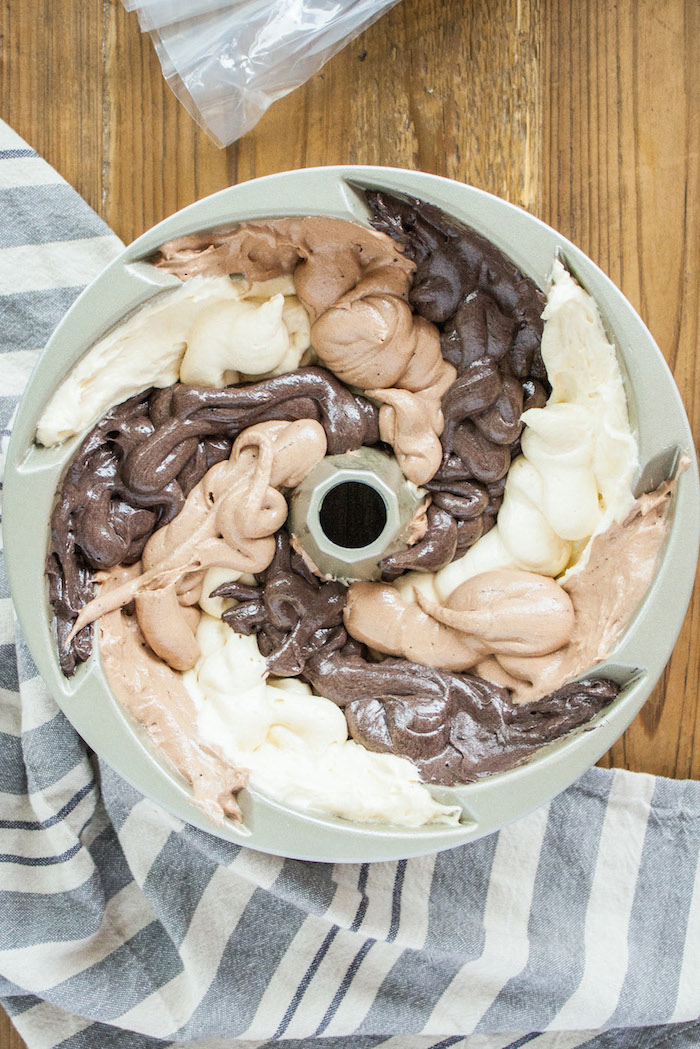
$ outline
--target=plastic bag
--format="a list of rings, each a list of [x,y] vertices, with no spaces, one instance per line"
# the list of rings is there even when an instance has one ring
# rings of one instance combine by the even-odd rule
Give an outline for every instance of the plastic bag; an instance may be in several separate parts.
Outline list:
[[[137,10],[142,31],[150,31],[167,83],[192,116],[219,146],[227,146],[253,127],[272,103],[301,85],[327,61],[399,0],[237,0],[123,0],[126,10]]]

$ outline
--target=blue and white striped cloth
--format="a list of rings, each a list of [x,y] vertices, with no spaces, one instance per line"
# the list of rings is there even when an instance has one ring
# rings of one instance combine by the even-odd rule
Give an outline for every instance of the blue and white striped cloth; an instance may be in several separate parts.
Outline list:
[[[518,1049],[686,1048],[700,1043],[700,784],[594,769],[547,806],[490,838],[439,855],[403,862],[338,866],[287,861],[236,847],[182,823],[139,795],[88,752],[41,682],[15,622],[4,572],[0,576],[0,998],[30,1049],[142,1049],[182,1042],[203,1049],[254,1049],[276,1042],[313,1049]],[[0,418],[6,444],[13,410],[33,363],[53,327],[84,285],[118,251],[120,243],[76,194],[6,126],[0,123]]]

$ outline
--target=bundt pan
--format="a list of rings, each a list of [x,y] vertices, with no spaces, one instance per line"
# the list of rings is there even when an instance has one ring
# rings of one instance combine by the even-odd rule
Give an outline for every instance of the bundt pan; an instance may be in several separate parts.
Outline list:
[[[390,168],[341,166],[294,171],[260,178],[222,191],[185,208],[141,236],[110,263],[74,303],[50,339],[36,367],[19,408],[9,449],[5,481],[5,537],[13,598],[32,656],[61,708],[88,745],[135,788],[187,822],[233,842],[267,852],[305,860],[361,862],[409,857],[452,847],[491,833],[552,798],[598,761],[636,716],[661,674],[679,634],[691,592],[697,556],[700,494],[695,459],[680,478],[668,536],[652,586],[614,653],[595,672],[623,685],[617,700],[584,728],[540,749],[526,764],[459,788],[431,788],[440,799],[463,808],[459,825],[416,829],[360,824],[293,811],[251,789],[240,792],[243,823],[213,824],[193,802],[189,784],[161,760],[142,728],[126,716],[107,687],[97,653],[68,681],[58,667],[44,572],[50,514],[57,485],[81,438],[49,450],[33,444],[37,420],[49,398],[69,370],[98,338],[135,308],[179,280],[142,262],[166,240],[206,229],[227,227],[240,220],[300,214],[324,214],[369,225],[362,189],[380,189],[428,200],[489,238],[543,288],[556,253],[596,301],[608,331],[621,356],[632,425],[637,432],[642,466],[637,491],[650,490],[673,472],[681,451],[693,457],[691,432],[677,388],[653,338],[624,296],[589,258],[557,232],[519,208],[475,188],[428,174]]]

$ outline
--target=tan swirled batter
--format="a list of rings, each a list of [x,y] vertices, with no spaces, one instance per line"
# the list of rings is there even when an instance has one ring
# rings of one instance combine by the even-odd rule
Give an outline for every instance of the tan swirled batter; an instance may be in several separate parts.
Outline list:
[[[203,741],[193,729],[196,724],[196,713],[193,701],[179,674],[175,674],[149,648],[135,615],[126,615],[118,609],[105,615],[101,621],[100,652],[102,667],[112,691],[121,705],[145,727],[154,742],[173,765],[192,785],[195,802],[216,822],[221,823],[225,815],[240,821],[241,813],[234,795],[249,781],[247,771],[237,768],[213,743]],[[108,595],[139,575],[138,564],[129,567],[119,566],[98,576],[101,594]]]
[[[614,522],[606,531],[593,538],[586,566],[563,580],[562,589],[569,594],[575,611],[575,627],[570,642],[555,653],[547,657],[499,656],[498,661],[489,658],[475,668],[480,675],[512,689],[516,702],[530,702],[550,693],[608,656],[617,644],[652,583],[659,553],[667,532],[669,508],[678,482],[674,480],[662,484],[657,490],[637,500],[631,512],[622,524]]]
[[[382,438],[392,445],[407,478],[417,484],[425,483],[438,469],[442,455],[439,437],[443,427],[441,397],[457,376],[454,368],[442,358],[437,327],[413,313],[407,300],[415,265],[403,256],[389,237],[353,223],[324,217],[298,217],[244,223],[230,233],[192,235],[164,244],[157,264],[185,279],[198,275],[244,274],[250,281],[266,280],[292,272],[296,293],[313,321],[311,341],[319,360],[344,381],[363,390],[381,404],[380,427]]]
[[[518,656],[544,656],[557,650],[570,639],[574,628],[574,612],[570,598],[553,579],[525,572],[502,570],[482,574],[463,583],[452,593],[444,606],[429,600],[417,591],[417,604],[406,602],[394,587],[386,584],[359,582],[350,587],[344,620],[349,633],[378,652],[402,656],[422,664],[460,671],[469,669],[492,654]]]

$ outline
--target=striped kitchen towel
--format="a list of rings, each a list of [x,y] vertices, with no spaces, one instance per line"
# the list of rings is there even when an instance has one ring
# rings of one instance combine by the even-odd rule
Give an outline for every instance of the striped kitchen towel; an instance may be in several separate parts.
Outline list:
[[[139,1049],[181,1043],[205,1049],[260,1047],[276,1042],[313,1049],[517,1049],[687,1047],[700,1044],[700,784],[594,769],[554,801],[496,835],[436,856],[394,863],[331,865],[284,860],[240,848],[184,824],[136,792],[87,751],[41,682],[14,619],[5,576],[0,570],[0,998],[30,1049]],[[0,415],[6,444],[14,407],[41,346],[81,288],[120,248],[119,242],[75,193],[12,131],[0,123]]]

